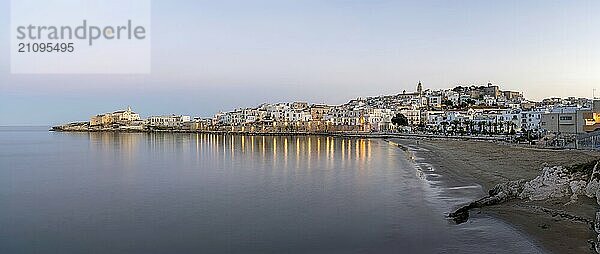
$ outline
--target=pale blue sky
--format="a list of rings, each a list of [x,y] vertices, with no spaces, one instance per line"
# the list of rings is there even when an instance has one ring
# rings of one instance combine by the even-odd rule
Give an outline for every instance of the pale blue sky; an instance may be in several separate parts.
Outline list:
[[[600,85],[600,1],[356,1],[352,0],[254,1],[152,1],[152,75],[10,75],[9,0],[0,0],[0,71],[0,125],[50,124],[87,119],[89,115],[130,106],[143,115],[173,113],[207,116],[217,111],[269,102],[300,100],[338,104],[359,96],[399,93],[403,90],[413,90],[417,81],[422,80],[426,88],[445,88],[460,84],[494,82],[506,89],[523,91],[527,97],[535,99],[552,96],[574,96],[591,97],[592,90]]]

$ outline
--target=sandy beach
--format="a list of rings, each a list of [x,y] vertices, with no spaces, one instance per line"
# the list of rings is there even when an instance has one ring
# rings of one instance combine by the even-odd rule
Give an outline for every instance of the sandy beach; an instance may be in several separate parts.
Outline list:
[[[588,151],[559,151],[518,147],[499,143],[480,141],[434,140],[416,140],[397,139],[389,140],[410,147],[418,147],[417,155],[433,165],[449,182],[473,182],[481,185],[487,191],[497,184],[511,180],[525,179],[529,180],[535,178],[539,173],[544,163],[551,166],[558,165],[567,166],[581,163],[600,158],[600,153]],[[516,200],[497,205],[482,208],[472,212],[480,212],[504,220],[531,237],[545,249],[553,253],[594,253],[590,246],[590,240],[595,239],[596,235],[586,221],[594,221],[597,208],[596,200],[581,195],[575,204],[565,205],[569,198],[538,201]],[[584,220],[584,222],[570,217],[565,218],[564,213]]]

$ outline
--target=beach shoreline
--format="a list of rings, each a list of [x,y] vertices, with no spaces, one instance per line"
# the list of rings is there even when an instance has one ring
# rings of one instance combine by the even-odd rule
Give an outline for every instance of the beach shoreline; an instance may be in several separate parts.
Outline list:
[[[387,140],[396,143],[404,150],[410,150],[435,168],[443,176],[448,187],[458,183],[472,182],[482,186],[484,192],[503,182],[522,179],[531,180],[537,176],[544,164],[567,166],[598,158],[600,153],[591,151],[531,149],[493,142],[444,140],[414,139],[391,138]],[[597,236],[589,224],[561,217],[561,213],[577,216],[590,221],[594,221],[597,208],[596,200],[581,196],[576,204],[564,205],[569,201],[569,197],[540,201],[515,200],[496,205],[476,209],[473,213],[479,213],[499,219],[509,224],[530,238],[534,242],[550,253],[595,253],[591,243]]]

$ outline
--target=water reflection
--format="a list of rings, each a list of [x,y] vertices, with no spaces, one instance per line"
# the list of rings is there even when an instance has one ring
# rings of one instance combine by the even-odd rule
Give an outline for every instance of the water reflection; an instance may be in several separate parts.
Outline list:
[[[439,253],[463,251],[467,253],[534,253],[529,244],[508,227],[487,220],[484,224],[474,220],[457,228],[448,225],[441,212],[431,209],[439,206],[430,196],[425,180],[416,178],[414,165],[405,159],[402,151],[380,140],[341,138],[318,136],[259,136],[153,133],[48,133],[44,130],[38,133],[0,133],[0,196],[0,212],[0,253],[173,253]]]
[[[325,160],[328,169],[337,166],[345,167],[351,164],[365,170],[372,153],[372,141],[368,139],[352,138],[335,138],[324,136],[255,136],[233,135],[203,134],[143,133],[74,133],[69,135],[88,135],[90,148],[98,156],[118,157],[121,161],[132,162],[136,160],[135,155],[142,150],[147,150],[158,156],[174,156],[201,161],[206,159],[215,160],[235,160],[240,159],[250,163],[263,163],[267,161],[284,169],[301,167],[312,170],[315,161]],[[324,166],[319,163],[319,167]]]

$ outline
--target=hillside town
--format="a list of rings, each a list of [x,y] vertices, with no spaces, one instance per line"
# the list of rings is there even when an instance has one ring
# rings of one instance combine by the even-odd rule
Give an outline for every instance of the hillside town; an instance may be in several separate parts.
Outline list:
[[[402,91],[398,94],[353,99],[343,105],[310,104],[306,102],[287,102],[271,104],[262,104],[256,107],[240,108],[225,112],[219,112],[210,117],[194,117],[182,115],[174,115],[150,116],[144,119],[130,108],[124,110],[92,116],[89,122],[72,124],[56,127],[55,130],[102,131],[176,131],[254,133],[355,133],[359,134],[398,133],[471,136],[500,135],[518,137],[530,142],[542,138],[557,143],[570,143],[575,137],[595,132],[600,126],[600,100],[570,97],[566,98],[549,98],[538,102],[525,99],[521,92],[502,90],[499,86],[490,83],[483,85],[457,86],[451,89],[436,90],[426,89],[420,81],[413,92]]]

